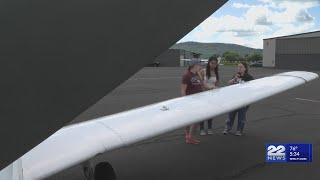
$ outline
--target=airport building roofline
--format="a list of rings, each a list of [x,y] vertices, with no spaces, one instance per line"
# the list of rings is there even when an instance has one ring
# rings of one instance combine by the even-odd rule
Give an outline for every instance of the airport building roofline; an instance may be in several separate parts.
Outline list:
[[[270,38],[266,38],[262,40],[265,40],[275,39],[282,38],[293,37],[298,35],[302,35],[315,33],[320,32],[320,30],[315,31],[303,33],[295,34],[283,36],[274,37]]]

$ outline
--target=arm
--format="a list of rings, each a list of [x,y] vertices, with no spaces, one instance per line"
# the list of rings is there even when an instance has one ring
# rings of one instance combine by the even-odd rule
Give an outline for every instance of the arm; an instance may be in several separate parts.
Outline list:
[[[205,84],[204,79],[204,72],[202,69],[199,73],[198,71],[197,74],[199,77],[202,83],[202,88],[203,90],[207,90],[208,86]]]
[[[181,89],[181,96],[186,96],[186,93],[188,81],[188,78],[185,74],[182,78]]]
[[[203,89],[206,90],[212,89],[212,88],[208,86],[208,85],[204,80],[205,73],[205,69],[202,69],[198,75],[199,75],[202,81],[203,85]]]
[[[219,81],[217,80],[215,84],[215,88],[218,88],[219,86]]]
[[[229,86],[230,85],[232,84],[236,81],[234,77],[233,79],[232,79],[229,81],[228,82]]]
[[[181,96],[186,96],[186,94],[187,84],[181,84]]]
[[[228,82],[229,85],[234,84],[234,81],[235,83],[238,78],[239,78],[239,74],[237,74],[229,81]]]
[[[199,74],[200,77],[202,81],[204,81],[205,71],[205,69],[202,69]]]
[[[214,88],[209,87],[207,83],[204,81],[203,80],[203,85],[205,90],[209,90]]]

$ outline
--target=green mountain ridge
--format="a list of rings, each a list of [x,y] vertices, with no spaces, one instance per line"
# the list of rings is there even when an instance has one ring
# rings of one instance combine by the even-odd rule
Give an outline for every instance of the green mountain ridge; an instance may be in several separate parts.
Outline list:
[[[190,42],[182,42],[184,43],[179,43],[172,46],[170,49],[180,49],[189,51],[197,53],[201,53],[201,58],[209,58],[211,55],[216,54],[222,55],[225,51],[235,52],[242,56],[243,57],[248,54],[249,55],[253,53],[259,54],[262,55],[264,50],[260,49],[256,49],[248,47],[235,44],[215,43],[210,43]]]

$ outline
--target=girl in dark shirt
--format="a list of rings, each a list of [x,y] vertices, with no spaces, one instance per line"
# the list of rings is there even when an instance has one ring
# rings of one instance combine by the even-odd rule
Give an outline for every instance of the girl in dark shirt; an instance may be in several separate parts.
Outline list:
[[[197,93],[202,92],[203,88],[203,85],[201,79],[199,75],[199,71],[201,70],[201,65],[199,60],[193,59],[189,62],[189,64],[188,71],[184,74],[182,78],[181,91],[181,95],[184,96],[193,94]],[[198,140],[194,139],[193,135],[193,131],[197,128],[197,124],[196,124],[186,127],[186,143],[193,144],[198,144],[201,142]]]
[[[250,106],[246,106],[231,112],[228,114],[228,118],[226,122],[225,131],[224,129],[223,134],[228,134],[229,132],[232,128],[236,115],[238,114],[238,122],[236,135],[238,136],[242,135],[246,119],[246,113],[249,107]],[[246,63],[245,62],[241,62],[238,66],[238,73],[234,75],[232,79],[227,83],[230,84],[235,84],[249,81],[254,79],[248,72],[248,67]]]

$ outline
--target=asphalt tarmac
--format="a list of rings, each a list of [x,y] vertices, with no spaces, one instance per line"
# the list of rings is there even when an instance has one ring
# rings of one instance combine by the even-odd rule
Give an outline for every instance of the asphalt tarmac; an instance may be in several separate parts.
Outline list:
[[[107,161],[112,164],[119,180],[198,180],[252,180],[283,179],[298,180],[302,179],[309,180],[320,180],[320,95],[320,78],[306,84],[251,105],[247,115],[247,122],[244,134],[238,137],[234,135],[234,131],[226,136],[222,134],[227,115],[216,116],[213,121],[213,135],[199,136],[202,144],[196,145],[185,144],[184,130],[182,129],[124,148],[100,155],[92,159],[93,162]],[[146,67],[137,73],[70,123],[71,124],[123,111],[180,96],[180,90],[181,76],[186,69],[181,67]],[[265,163],[266,143],[313,143],[313,163]],[[52,180],[85,180],[80,166],[78,165],[47,179]],[[291,70],[285,70],[258,68],[250,68],[250,74],[257,78],[263,77]],[[221,86],[225,86],[227,82],[236,71],[236,66],[220,66]]]

